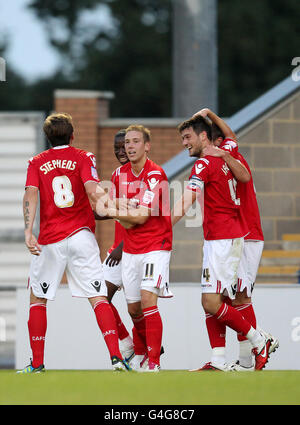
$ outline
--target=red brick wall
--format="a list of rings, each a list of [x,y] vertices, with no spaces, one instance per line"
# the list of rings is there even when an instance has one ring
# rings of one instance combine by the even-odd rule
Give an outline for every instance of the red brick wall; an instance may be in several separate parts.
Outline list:
[[[65,112],[70,114],[73,119],[75,139],[73,143],[78,148],[94,152],[97,156],[97,126],[99,119],[99,101],[95,98],[88,99],[74,98],[55,98],[55,108],[56,112]]]
[[[55,98],[55,108],[56,112],[67,112],[73,117],[74,127],[74,146],[94,153],[97,159],[97,167],[99,174],[101,180],[110,180],[112,172],[120,165],[114,155],[113,146],[114,134],[121,129],[115,126],[109,127],[103,127],[99,124],[101,119],[107,119],[109,114],[109,101],[98,97],[91,97],[83,98],[81,93],[76,98],[76,92],[71,92],[71,96],[62,97],[62,93]],[[175,126],[172,127],[162,126],[147,126],[150,130],[152,135],[151,148],[149,156],[157,164],[162,165],[182,150],[179,136]],[[98,221],[96,228],[96,236],[100,247],[102,261],[105,257],[107,251],[113,242],[114,234],[114,224],[113,220],[106,220],[102,222]],[[128,125],[131,124],[129,120]]]
[[[151,132],[152,137],[151,144],[151,150],[149,154],[149,158],[158,164],[162,165],[182,150],[182,147],[176,127],[156,127],[148,126]],[[121,128],[113,127],[99,127],[98,132],[98,145],[97,166],[101,180],[110,180],[112,172],[120,165],[114,156],[113,145],[114,136]],[[113,242],[114,232],[114,225],[113,221],[107,220],[102,222],[98,221],[97,224],[97,239],[100,247],[102,260],[105,258],[107,251]]]

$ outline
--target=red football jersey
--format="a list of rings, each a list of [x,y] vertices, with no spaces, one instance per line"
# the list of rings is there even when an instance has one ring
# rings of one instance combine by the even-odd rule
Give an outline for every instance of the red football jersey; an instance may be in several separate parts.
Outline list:
[[[93,154],[70,146],[60,146],[45,151],[30,159],[27,172],[26,187],[33,186],[39,188],[40,198],[40,229],[38,242],[43,245],[54,243],[64,239],[71,235],[79,229],[86,228],[94,232],[95,230],[95,219],[85,189],[84,184],[89,181],[99,182],[96,167],[96,162]]]
[[[135,203],[137,207],[143,206],[151,209],[151,214],[146,222],[142,225],[136,225],[131,229],[124,229],[124,242],[123,251],[132,254],[140,254],[160,250],[170,251],[172,248],[172,227],[170,213],[170,206],[168,181],[165,173],[162,168],[149,159],[147,159],[144,167],[138,176],[134,175],[131,166],[130,162],[118,168],[115,180],[116,194],[116,198],[125,198],[130,199]]]
[[[226,138],[219,147],[222,149],[228,150],[234,158],[238,159],[247,169],[252,179],[249,182],[245,183],[238,182],[237,187],[237,195],[241,201],[241,209],[247,223],[249,229],[249,233],[245,236],[245,240],[264,240],[264,238],[261,223],[260,214],[256,196],[256,193],[251,171],[249,166],[246,160],[238,150],[238,144],[234,141],[230,139]]]
[[[187,188],[196,192],[202,189],[204,182],[204,213],[203,226],[204,238],[207,240],[230,239],[238,238],[244,236],[245,232],[239,211],[239,201],[236,196],[236,181],[226,163],[220,158],[210,156],[206,156],[196,161],[191,172]]]

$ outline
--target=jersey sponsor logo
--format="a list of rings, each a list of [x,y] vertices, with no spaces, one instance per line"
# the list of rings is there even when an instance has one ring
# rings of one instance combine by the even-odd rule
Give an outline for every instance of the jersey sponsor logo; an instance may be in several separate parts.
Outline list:
[[[67,160],[63,160],[58,159],[50,161],[49,161],[45,163],[40,166],[40,169],[44,174],[45,175],[49,172],[57,168],[59,168],[71,170],[75,170],[77,162],[75,161]]]
[[[91,284],[97,292],[100,292],[101,284],[100,280],[96,280],[92,282],[91,283]]]
[[[50,284],[49,284],[45,282],[41,283],[40,284],[41,288],[44,294],[46,294],[49,288]]]
[[[151,190],[152,190],[156,187],[159,182],[159,180],[157,180],[153,177],[154,178],[148,179],[148,181],[149,185]]]
[[[155,196],[156,195],[152,192],[148,190],[146,190],[144,194],[142,202],[147,205],[149,205],[153,200]]]

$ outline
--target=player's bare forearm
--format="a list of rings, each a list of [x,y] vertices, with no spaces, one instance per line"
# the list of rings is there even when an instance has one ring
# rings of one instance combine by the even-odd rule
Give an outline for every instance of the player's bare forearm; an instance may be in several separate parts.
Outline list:
[[[40,255],[41,249],[38,243],[36,238],[33,234],[32,231],[38,203],[38,189],[33,187],[27,187],[23,199],[23,207],[24,223],[25,243],[29,251],[34,255]]]
[[[131,225],[144,224],[148,219],[151,213],[150,209],[144,207],[140,207],[136,208],[129,207],[125,210],[126,209],[119,209],[118,212],[118,217],[122,225],[127,224]]]
[[[229,152],[225,151],[222,151],[224,152],[223,158],[226,163],[236,179],[237,180],[243,183],[248,183],[251,179],[251,178],[250,174],[245,166],[239,161],[232,156]]]
[[[24,228],[25,232],[32,232],[35,217],[38,203],[38,188],[29,187],[25,189],[25,193],[23,199],[23,208],[24,224]]]
[[[174,226],[177,222],[181,220],[183,216],[187,213],[190,207],[192,206],[196,199],[196,192],[189,190],[186,189],[183,194],[181,198],[177,201],[173,209],[171,214],[171,218],[172,226]]]
[[[207,155],[222,158],[226,163],[236,179],[237,180],[243,183],[249,182],[251,178],[250,174],[245,166],[238,160],[233,157],[227,150],[221,149],[211,144],[203,149],[203,155]]]

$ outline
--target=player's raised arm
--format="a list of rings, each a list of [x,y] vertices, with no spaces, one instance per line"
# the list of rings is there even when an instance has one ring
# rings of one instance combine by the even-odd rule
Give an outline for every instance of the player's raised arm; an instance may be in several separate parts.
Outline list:
[[[236,159],[227,151],[219,148],[215,146],[208,146],[203,150],[203,154],[222,158],[226,163],[230,169],[236,179],[237,180],[243,183],[245,183],[249,182],[251,178],[250,174],[247,169],[240,161]]]
[[[25,231],[24,229],[25,237],[25,243],[29,251],[34,255],[39,255],[41,251],[41,248],[37,241],[36,237],[33,234],[33,226],[36,214],[38,202],[38,187],[27,187],[23,199],[23,211],[24,221]]]
[[[204,155],[208,155],[220,157],[224,160],[234,175],[237,180],[243,183],[249,182],[251,178],[250,174],[245,166],[239,161],[230,154],[230,152],[225,149],[219,149],[212,146],[208,146],[203,153]],[[222,135],[222,139],[229,139],[235,141],[237,139],[236,135],[224,120],[208,108],[204,108],[195,114],[194,116],[201,116],[205,118],[209,118],[213,124],[212,129],[217,128]],[[213,141],[215,144],[214,135],[214,130],[212,130]]]
[[[204,108],[196,113],[194,116],[198,116],[199,115],[205,118],[207,117],[208,118],[215,124],[220,128],[223,133],[225,138],[229,138],[233,140],[237,139],[236,135],[226,122],[216,114],[208,108]]]
[[[171,218],[172,226],[174,226],[188,211],[195,201],[197,196],[196,192],[186,189],[181,197],[176,203],[171,213]]]

